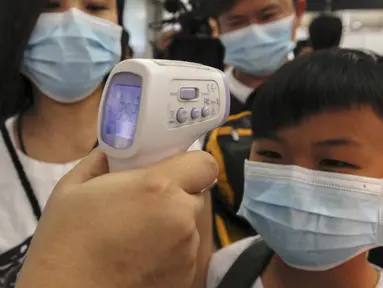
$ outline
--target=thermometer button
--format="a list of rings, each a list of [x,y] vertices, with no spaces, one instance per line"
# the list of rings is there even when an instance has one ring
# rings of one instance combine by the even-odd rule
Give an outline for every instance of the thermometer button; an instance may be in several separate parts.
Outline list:
[[[193,100],[198,98],[198,96],[197,89],[193,88],[181,88],[180,93],[180,99],[186,101],[188,101]]]
[[[201,113],[199,109],[195,108],[193,108],[191,112],[191,117],[192,119],[196,119],[199,118]]]
[[[180,108],[177,113],[177,120],[179,123],[183,123],[187,121],[189,117],[189,112],[185,109],[184,108]]]
[[[210,108],[206,106],[202,108],[202,114],[201,112],[202,116],[203,117],[208,117],[210,114]]]

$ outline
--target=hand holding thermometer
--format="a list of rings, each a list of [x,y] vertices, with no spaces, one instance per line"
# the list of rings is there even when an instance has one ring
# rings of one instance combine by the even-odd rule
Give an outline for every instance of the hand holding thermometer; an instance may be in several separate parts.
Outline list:
[[[98,130],[99,145],[107,155],[111,172],[139,168],[186,151],[199,138],[206,133],[223,124],[229,115],[230,105],[230,94],[224,73],[211,67],[185,62],[161,60],[129,60],[119,63],[111,72],[103,92],[99,113],[99,126]]]

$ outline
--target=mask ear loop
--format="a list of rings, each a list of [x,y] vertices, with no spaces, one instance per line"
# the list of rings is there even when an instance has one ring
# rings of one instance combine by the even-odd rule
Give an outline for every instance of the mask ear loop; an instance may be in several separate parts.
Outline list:
[[[377,230],[378,238],[378,244],[383,246],[383,195],[381,194],[380,193],[379,199],[380,205],[378,213],[379,213],[379,217]],[[383,189],[383,184],[382,187]],[[382,192],[383,194],[383,191]]]
[[[292,51],[293,52],[289,52],[287,56],[287,60],[289,61],[293,61],[295,58],[294,52]]]

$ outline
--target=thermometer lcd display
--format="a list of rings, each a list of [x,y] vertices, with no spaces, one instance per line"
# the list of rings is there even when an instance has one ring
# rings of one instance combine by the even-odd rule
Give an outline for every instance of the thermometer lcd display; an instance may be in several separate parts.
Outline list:
[[[138,85],[128,84],[115,84],[110,87],[109,93],[104,112],[104,141],[111,146],[118,149],[124,149],[129,147],[133,142],[135,134],[138,118],[142,88]]]

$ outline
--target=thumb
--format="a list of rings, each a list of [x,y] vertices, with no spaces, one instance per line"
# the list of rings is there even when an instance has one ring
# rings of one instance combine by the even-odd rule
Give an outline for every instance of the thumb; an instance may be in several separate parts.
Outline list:
[[[81,184],[88,181],[92,179],[100,176],[109,172],[109,169],[106,155],[103,152],[96,148],[75,167],[61,179],[57,186],[66,185],[72,185]]]

